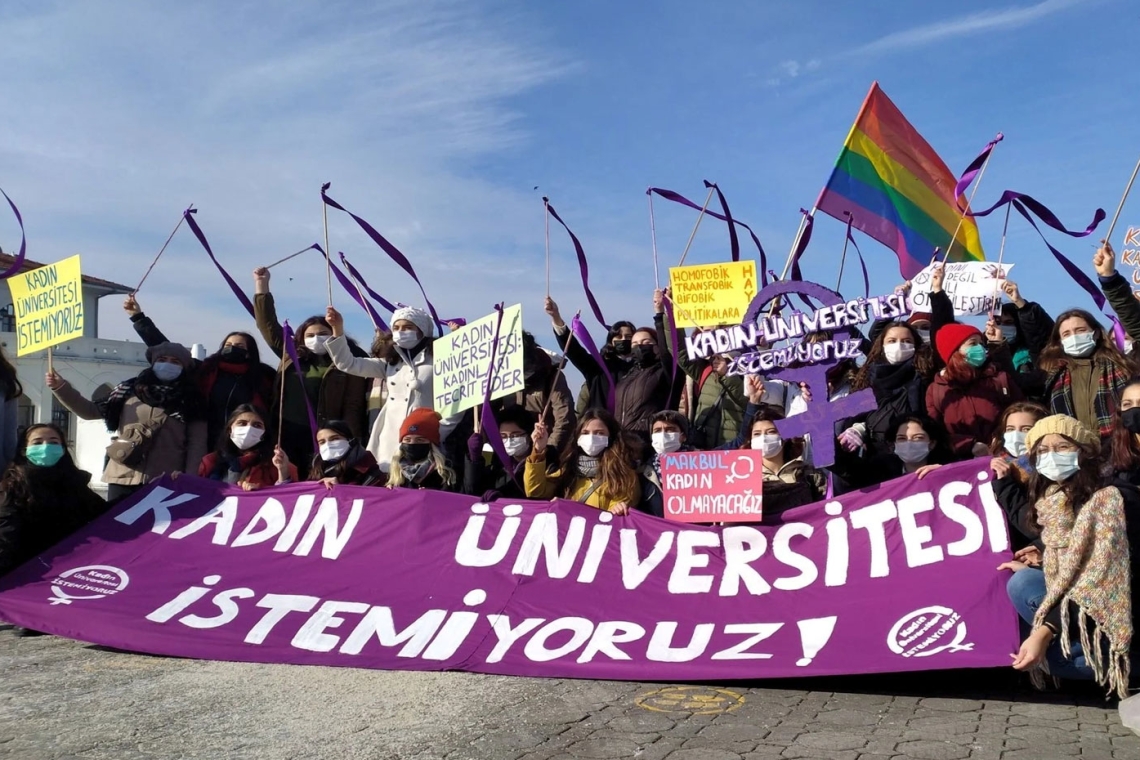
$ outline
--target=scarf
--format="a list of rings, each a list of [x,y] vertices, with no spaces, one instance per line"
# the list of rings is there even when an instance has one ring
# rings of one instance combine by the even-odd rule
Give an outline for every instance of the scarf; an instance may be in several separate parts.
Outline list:
[[[417,485],[425,480],[429,474],[435,470],[435,463],[431,457],[428,458],[418,463],[401,463],[400,467],[403,476],[407,482]]]
[[[1117,406],[1117,400],[1128,382],[1129,375],[1111,362],[1099,359],[1094,362],[1094,370],[1100,370],[1094,401],[1094,411],[1096,416],[1099,435],[1103,439],[1111,435],[1113,427],[1113,415]],[[1067,365],[1063,365],[1050,376],[1045,388],[1050,389],[1050,407],[1054,414],[1064,414],[1078,419],[1073,407],[1072,378]]]
[[[261,454],[255,449],[250,451],[242,452],[236,456],[231,456],[223,452],[219,452],[209,479],[235,483],[239,481],[241,474],[257,465],[261,462]]]
[[[119,429],[123,407],[131,397],[137,397],[139,401],[149,406],[163,410],[168,416],[183,422],[187,422],[199,416],[199,406],[196,394],[189,392],[181,377],[173,384],[160,383],[152,370],[148,368],[136,376],[116,385],[105,398],[94,402],[99,410],[109,431],[113,432]]]
[[[869,373],[869,381],[877,400],[882,401],[889,399],[900,389],[905,387],[914,380],[917,375],[913,357],[894,366],[886,362],[873,364]]]
[[[1121,494],[1115,487],[1108,487],[1098,491],[1075,511],[1058,487],[1036,503],[1042,541],[1046,547],[1043,566],[1047,591],[1034,620],[1035,627],[1043,624],[1049,612],[1060,604],[1062,629],[1058,634],[1064,656],[1071,657],[1070,604],[1075,605],[1079,611],[1077,623],[1082,649],[1098,683],[1123,699],[1127,697],[1132,631],[1130,556]],[[1102,644],[1107,644],[1107,662]]]
[[[590,457],[583,454],[578,457],[577,468],[578,476],[592,480],[598,477],[600,460],[595,457]]]

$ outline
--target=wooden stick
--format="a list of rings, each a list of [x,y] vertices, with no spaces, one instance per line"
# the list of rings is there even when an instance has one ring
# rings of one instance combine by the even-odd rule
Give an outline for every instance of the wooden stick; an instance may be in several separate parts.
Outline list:
[[[49,374],[54,373],[53,356],[53,351],[51,345],[47,349],[47,360],[48,372]]]
[[[657,248],[655,228],[655,219],[653,203],[653,193],[647,193],[649,201],[649,211],[651,230],[651,236],[655,285],[656,289],[660,289],[659,268],[658,252]]]
[[[841,287],[842,277],[844,272],[846,255],[850,238],[851,221],[849,221],[845,236],[844,244],[841,256],[841,260],[836,289],[837,292],[841,292]],[[843,212],[850,218],[850,212]]]
[[[160,249],[158,253],[144,274],[137,287],[132,291],[132,295],[138,294],[137,293],[163,254],[176,233],[186,218],[184,213]],[[192,209],[194,204],[190,204],[188,208]]]
[[[277,447],[281,448],[283,433],[283,422],[285,387],[287,379],[287,374],[285,366],[285,361],[288,353],[283,349],[282,352],[279,371],[280,379],[279,408],[278,415],[278,424]]]
[[[480,413],[482,404],[473,408],[474,416],[474,432],[477,434],[481,434],[482,430]]]
[[[814,218],[814,214],[818,208],[814,205],[808,215],[802,216],[800,224],[787,258],[781,275],[779,281],[786,279],[795,252],[798,248],[808,222],[809,217]],[[778,298],[773,300],[768,313],[769,318],[773,316],[776,310],[783,299]],[[761,273],[761,277],[765,276]]]
[[[1111,245],[1111,236],[1118,221],[1120,215],[1134,183],[1140,170],[1140,162],[1139,160],[1128,182],[1123,195],[1120,201],[1105,235],[1105,240]]]
[[[544,204],[545,238],[546,290],[546,295],[549,299],[551,290],[551,265],[550,242],[550,228],[549,199],[545,195],[542,199]]]
[[[331,252],[329,245],[328,218],[327,217],[327,206],[322,196],[322,207],[324,230],[324,236],[326,260],[326,272],[328,300],[328,305],[333,306],[332,291],[332,275]]]
[[[568,360],[567,355],[569,345],[573,338],[573,333],[568,324],[568,335],[563,348],[563,356],[557,367],[550,386],[551,390],[541,413],[538,418],[540,422],[544,421],[551,404],[553,390],[559,376],[563,371],[564,367]],[[581,311],[576,312],[575,318],[580,317]]]
[[[943,261],[949,263],[949,257],[957,238],[957,236],[963,225],[968,212],[972,207],[973,200],[979,188],[992,154],[992,149],[984,161],[974,182],[965,210],[961,210],[961,214],[957,225],[947,249]],[[937,249],[934,255],[937,256]]]
[[[310,246],[275,262],[266,266],[265,269],[270,269],[276,266],[292,259],[312,249],[312,246]]]
[[[999,256],[997,264],[998,268],[998,274],[1000,277],[1007,235],[1008,225],[1012,204],[1007,204],[1002,236],[999,249]],[[999,280],[995,278],[995,283],[993,301],[991,309],[991,315],[996,316],[1000,310],[998,303],[1000,298],[1000,291]]]
[[[703,219],[706,211],[712,199],[715,187],[710,187],[708,194],[685,247],[681,259],[677,266],[679,267],[683,265]]]

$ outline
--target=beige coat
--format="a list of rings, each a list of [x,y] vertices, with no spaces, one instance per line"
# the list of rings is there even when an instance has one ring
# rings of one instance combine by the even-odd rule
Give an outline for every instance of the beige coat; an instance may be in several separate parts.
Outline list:
[[[207,444],[207,423],[203,420],[186,423],[168,416],[163,410],[142,403],[135,395],[124,403],[119,422],[119,431],[132,424],[141,424],[155,429],[153,440],[141,462],[127,466],[112,459],[108,460],[102,478],[105,483],[126,486],[144,485],[165,475],[175,472],[197,474],[199,465],[209,450]],[[97,404],[83,397],[70,383],[55,391],[55,396],[68,409],[82,419],[89,420],[103,419]]]

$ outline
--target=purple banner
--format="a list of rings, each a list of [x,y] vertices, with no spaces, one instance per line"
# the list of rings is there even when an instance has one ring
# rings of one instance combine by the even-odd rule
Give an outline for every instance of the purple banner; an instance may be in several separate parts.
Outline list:
[[[1007,574],[995,568],[1010,556],[1004,514],[992,496],[988,459],[941,468],[920,481],[913,476],[784,513],[781,524],[708,528],[669,522],[637,513],[622,518],[569,501],[479,504],[470,497],[427,491],[293,484],[251,493],[192,476],[161,481],[123,503],[79,533],[0,580],[0,618],[22,626],[120,649],[204,659],[413,670],[457,670],[533,676],[646,680],[722,680],[1007,666],[1019,645],[1016,615],[1005,594]]]

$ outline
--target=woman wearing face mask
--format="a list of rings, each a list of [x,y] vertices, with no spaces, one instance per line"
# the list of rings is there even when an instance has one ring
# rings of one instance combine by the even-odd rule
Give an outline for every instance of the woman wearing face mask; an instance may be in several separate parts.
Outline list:
[[[26,430],[14,460],[4,472],[0,485],[0,576],[47,550],[107,510],[108,504],[89,488],[90,474],[77,468],[65,446],[65,435],[56,425],[36,424]]]
[[[642,495],[638,510],[659,517],[664,517],[664,506],[661,470],[665,455],[677,452],[685,452],[698,450],[688,443],[689,425],[684,415],[677,411],[665,410],[654,415],[651,420],[651,455],[646,451],[646,461],[640,468],[639,473]]]
[[[325,424],[317,433],[317,452],[313,459],[309,474],[309,481],[320,481],[330,490],[336,485],[373,486],[384,485],[386,478],[372,454],[361,446],[353,436],[351,428],[345,422],[333,420]]]
[[[95,400],[87,400],[56,372],[48,372],[45,382],[61,403],[81,419],[92,420],[102,419],[110,432],[117,433],[117,439],[107,448],[107,462],[102,479],[108,486],[108,500],[114,502],[126,497],[143,486],[168,474],[195,472],[208,450],[202,400],[194,379],[186,370],[191,364],[190,352],[181,344],[168,343],[148,348],[146,356],[152,365],[137,376],[119,384],[106,396]]]
[[[843,486],[835,488],[837,493],[877,485],[906,475],[915,474],[921,479],[929,472],[954,460],[944,428],[936,421],[922,415],[907,415],[894,419],[890,427],[892,440],[890,451],[878,455],[854,457],[837,449],[837,461],[833,471],[843,480]]]
[[[959,459],[988,455],[994,421],[1009,404],[1022,400],[1021,390],[1006,370],[990,359],[985,336],[975,327],[957,323],[944,326],[937,334],[937,350],[945,365],[926,391],[926,409],[929,417],[940,420],[949,433],[953,451]],[[1000,347],[1001,338],[997,326],[992,323],[987,329]]]
[[[523,390],[494,402],[496,417],[503,411],[515,408],[523,409],[536,419],[543,414],[543,421],[551,432],[551,446],[559,451],[570,443],[577,420],[573,397],[564,373],[557,370],[550,356],[537,342],[531,333],[523,331],[523,362],[525,386]],[[529,441],[530,430],[526,435]]]
[[[748,430],[749,436],[740,448],[763,452],[763,466],[764,522],[787,510],[823,499],[826,489],[826,476],[824,472],[810,467],[803,460],[803,438],[783,440],[775,423],[786,418],[780,413],[765,409],[758,412],[753,418]]]
[[[865,363],[855,376],[852,392],[869,388],[873,390],[878,407],[875,411],[849,422],[847,427],[838,438],[842,447],[850,453],[869,447],[871,455],[889,453],[893,439],[892,421],[898,417],[925,414],[925,388],[931,376],[932,369],[921,339],[910,325],[903,322],[894,322],[887,325],[874,339]]]
[[[1045,386],[1048,408],[1054,413],[1075,417],[1087,428],[1096,432],[1105,440],[1112,434],[1114,413],[1118,410],[1120,396],[1125,386],[1136,371],[1135,363],[1125,357],[1094,317],[1088,311],[1073,309],[1059,315],[1049,341],[1041,356],[1040,366],[1048,375]]]
[[[1129,680],[1131,640],[1139,607],[1132,578],[1136,577],[1137,542],[1140,538],[1140,505],[1126,501],[1117,487],[1103,487],[1100,466],[1100,436],[1067,415],[1053,415],[1036,422],[1026,441],[1036,469],[1029,483],[1031,522],[1039,527],[1044,550],[1040,570],[1018,560],[1001,566],[1015,571],[1006,588],[1024,624],[1025,638],[1012,666],[1041,676],[1038,670],[1047,663],[1049,675],[1061,679],[1095,680],[1110,692],[1125,698]]]
[[[244,332],[233,332],[226,335],[217,352],[200,362],[194,361],[189,369],[193,371],[200,393],[206,404],[207,441],[215,441],[221,436],[229,418],[238,406],[249,404],[268,410],[274,399],[273,388],[276,376],[275,369],[261,362],[257,343],[253,336]],[[131,294],[125,301],[124,308],[130,316],[133,327],[148,347],[167,342],[167,338],[148,316],[143,313],[135,297]]]
[[[433,392],[434,384],[432,341],[434,325],[431,315],[416,307],[402,307],[392,314],[393,341],[386,354],[375,358],[354,357],[344,333],[343,316],[335,309],[329,306],[326,316],[334,335],[328,346],[336,368],[355,376],[385,379],[387,399],[370,432],[367,448],[380,463],[381,470],[389,474],[392,460],[400,448],[401,428],[408,415],[415,409],[430,407],[434,400]],[[456,417],[443,420],[440,430],[441,440],[445,441],[460,420]]]
[[[272,397],[271,415],[278,415],[281,383],[285,383],[282,419],[282,446],[291,462],[307,462],[314,457],[312,435],[309,418],[309,409],[314,410],[318,426],[330,420],[339,420],[349,425],[353,438],[362,439],[367,432],[366,417],[368,386],[367,379],[348,374],[334,366],[327,347],[333,332],[325,317],[313,316],[305,320],[296,330],[296,348],[303,380],[299,378],[291,360],[285,353],[284,333],[276,312],[274,298],[269,289],[270,272],[263,267],[254,270],[255,293],[254,304],[256,322],[260,333],[275,355],[282,359]],[[354,356],[365,356],[364,351],[349,339],[347,348]]]
[[[495,415],[502,446],[512,462],[512,471],[508,472],[497,456],[491,455],[489,464],[484,454],[484,433],[474,433],[468,440],[468,463],[464,470],[464,493],[481,498],[485,503],[501,498],[516,499],[527,498],[522,486],[526,460],[531,451],[531,438],[535,425],[535,416],[520,406],[510,406]],[[551,463],[557,463],[557,449],[549,445],[546,460]]]
[[[268,429],[266,418],[256,407],[246,404],[236,408],[227,423],[214,451],[203,458],[198,470],[201,477],[241,486],[245,490],[250,491],[285,483],[294,482],[299,478],[295,466],[289,463],[282,450],[275,447],[274,438]]]
[[[1116,255],[1110,243],[1102,239],[1101,246],[1094,256],[1093,263],[1098,275],[1100,287],[1108,302],[1119,319],[1129,338],[1133,341],[1140,341],[1140,304],[1134,296],[1132,284],[1121,274],[1115,268]]]
[[[622,438],[619,424],[607,411],[591,408],[578,421],[575,444],[562,456],[557,469],[553,470],[547,460],[549,432],[541,422],[536,424],[532,437],[532,450],[526,461],[524,472],[524,487],[528,498],[537,499],[565,498],[620,515],[626,515],[642,499],[638,475],[631,463],[632,458]]]
[[[637,434],[647,442],[649,437],[650,418],[658,411],[677,407],[684,384],[683,377],[673,377],[671,356],[663,348],[659,337],[664,331],[664,291],[655,291],[655,328],[626,328],[627,323],[619,323],[611,329],[607,347],[599,351],[614,383],[615,415],[624,430]],[[569,339],[569,328],[562,319],[556,303],[548,297],[546,306],[560,345],[565,346],[567,359],[585,376],[590,396],[590,408],[605,408],[609,383],[605,372],[575,339]],[[628,355],[624,336],[629,333]]]
[[[387,485],[389,489],[401,488],[452,491],[456,489],[457,480],[454,472],[448,465],[440,446],[440,415],[430,408],[417,408],[405,417],[400,430],[400,446],[390,465]]]
[[[1011,354],[1011,362],[1015,371],[1014,378],[1019,384],[1025,396],[1036,401],[1043,401],[1046,375],[1038,366],[1040,355],[1049,341],[1049,337],[1054,328],[1054,320],[1037,303],[1026,301],[1020,293],[1018,285],[1007,279],[1001,288],[1010,301],[1002,305],[999,321],[1000,329]]]
[[[1011,541],[1015,550],[1021,550],[1037,538],[1037,528],[1028,524],[1025,518],[1030,505],[1027,487],[1029,478],[1033,470],[1026,443],[1028,433],[1037,422],[1050,414],[1045,408],[1033,402],[1019,402],[1009,406],[1001,416],[990,449],[992,455],[991,468],[995,478],[993,485],[995,498],[1006,513],[1010,528]]]

